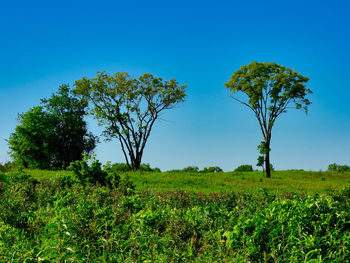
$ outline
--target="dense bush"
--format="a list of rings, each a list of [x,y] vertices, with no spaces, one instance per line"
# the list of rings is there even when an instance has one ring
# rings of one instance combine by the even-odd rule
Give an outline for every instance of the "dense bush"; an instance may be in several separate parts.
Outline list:
[[[205,173],[210,173],[223,172],[223,171],[220,167],[216,166],[212,167],[204,167],[203,170],[199,171]]]
[[[129,166],[125,163],[115,163],[113,164],[107,164],[107,166],[109,166],[114,170],[118,172],[126,172],[130,171],[130,170]],[[141,165],[140,163],[139,171],[148,172],[160,172],[162,171],[158,168],[151,168],[149,163],[145,164],[146,163],[142,163]]]
[[[252,172],[253,170],[253,169],[252,165],[246,164],[245,165],[241,165],[237,167],[234,171],[235,172]]]
[[[120,177],[115,170],[108,166],[103,170],[102,165],[99,161],[95,159],[85,155],[84,160],[72,162],[68,168],[70,170],[72,170],[79,180],[83,185],[90,184],[99,184],[103,186],[118,187],[120,179]]]
[[[335,163],[328,165],[328,171],[334,172],[338,172],[342,173],[346,172],[350,172],[350,167],[347,165],[339,165]]]
[[[186,167],[179,171],[184,172],[199,172],[199,168],[196,166],[190,166]]]
[[[350,189],[321,196],[317,195],[282,199],[264,191],[256,194],[238,193],[207,194],[182,191],[166,191],[162,192],[148,191],[120,191],[120,189],[88,184],[84,186],[80,183],[68,184],[60,177],[56,179],[38,181],[26,175],[9,175],[10,183],[6,185],[0,199],[0,262],[238,262],[349,262],[350,228]],[[125,189],[129,188],[127,178],[123,178],[121,183]]]

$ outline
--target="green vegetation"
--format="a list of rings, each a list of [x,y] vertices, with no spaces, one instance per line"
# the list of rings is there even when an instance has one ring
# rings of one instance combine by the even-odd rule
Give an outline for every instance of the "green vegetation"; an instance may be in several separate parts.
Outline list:
[[[275,172],[273,178],[269,179],[262,178],[261,172],[241,173],[178,173],[132,172],[123,175],[119,186],[106,187],[89,183],[81,184],[70,171],[60,174],[50,171],[43,176],[39,176],[39,171],[24,170],[23,174],[7,172],[9,183],[0,183],[0,262],[219,262],[349,262],[350,258],[350,188],[339,191],[329,191],[325,194],[297,195],[287,192],[293,189],[293,177],[297,177],[294,182],[305,183],[303,193],[310,193],[315,191],[312,185],[334,186],[349,185],[350,174],[335,175],[328,173],[293,171]],[[220,193],[211,191],[220,189],[220,183],[226,181],[243,182],[235,187],[238,191],[224,191]],[[271,184],[279,181],[284,182],[286,188],[277,195]],[[167,182],[168,190],[141,190],[143,180],[143,189]],[[247,178],[262,179],[263,187],[255,190],[250,186],[254,183]],[[203,186],[200,182],[209,182],[211,176],[214,180],[205,188],[207,193],[201,191]],[[177,190],[170,190],[172,182],[178,183]],[[136,189],[128,178],[135,179]],[[178,185],[187,178],[189,184]],[[324,192],[325,188],[319,187],[318,192]],[[192,191],[184,191],[189,185]],[[255,181],[254,185],[259,185],[260,181]],[[35,176],[28,176],[29,171]]]
[[[293,194],[304,195],[317,193],[321,194],[333,190],[340,190],[350,185],[350,173],[322,172],[292,170],[284,171],[277,171],[273,172],[274,177],[269,179],[264,178],[261,171],[245,172],[222,172],[214,173],[184,172],[175,170],[166,172],[151,172],[135,171],[119,173],[122,179],[127,177],[134,182],[136,189],[141,190],[170,191],[184,190],[192,192],[216,193],[231,192],[245,192],[254,193],[264,191],[278,195],[288,195]],[[30,170],[26,169],[23,171],[38,180],[54,178],[65,176],[73,175],[72,171],[52,171]]]
[[[20,124],[15,128],[15,132],[12,133],[8,141],[12,156],[14,161],[22,165],[26,168],[51,169],[65,169],[72,161],[81,160],[84,153],[89,155],[94,149],[96,144],[97,138],[87,131],[87,125],[84,120],[86,105],[83,101],[73,97],[67,85],[61,85],[57,93],[52,95],[49,99],[41,99],[41,106],[34,107],[25,113],[19,114],[18,120]]]
[[[260,154],[263,154],[265,163],[266,177],[270,178],[270,148],[272,129],[278,116],[286,112],[288,108],[303,109],[307,113],[308,106],[312,103],[305,97],[313,92],[306,88],[306,84],[309,79],[295,71],[274,63],[267,63],[253,62],[248,65],[244,65],[232,75],[229,81],[225,84],[226,88],[230,90],[232,94],[239,92],[245,94],[248,99],[244,100],[236,97],[231,97],[251,109],[258,121],[264,140],[259,146],[260,150]]]
[[[253,169],[252,165],[247,164],[245,165],[241,165],[237,167],[234,171],[235,172],[252,172],[253,170]]]
[[[74,92],[90,104],[92,114],[105,128],[104,134],[107,139],[118,138],[128,167],[133,170],[139,170],[145,146],[155,123],[159,118],[163,111],[174,108],[179,102],[184,102],[186,86],[180,86],[176,80],[164,81],[160,78],[156,78],[150,74],[144,74],[138,78],[133,78],[126,73],[117,72],[111,76],[104,72],[100,72],[96,78],[89,79],[85,78],[76,81]]]
[[[345,165],[330,164],[327,172],[296,171],[274,171],[271,179],[272,165],[269,158],[271,131],[277,117],[286,111],[289,104],[306,111],[310,101],[305,97],[312,92],[304,86],[309,79],[294,71],[273,63],[262,63],[254,62],[235,72],[226,86],[234,93],[241,91],[249,97],[247,102],[236,99],[253,110],[259,122],[264,139],[258,147],[260,154],[257,165],[262,167],[263,172],[253,170],[252,165],[241,165],[232,172],[225,172],[218,166],[204,167],[202,171],[196,166],[188,166],[183,169],[164,172],[141,162],[145,146],[154,124],[164,110],[172,108],[185,99],[185,86],[179,86],[174,79],[167,81],[145,74],[136,79],[125,73],[117,73],[112,76],[102,72],[94,79],[83,78],[75,82],[74,95],[65,84],[51,98],[42,100],[42,104],[19,116],[19,124],[8,140],[14,161],[0,166],[0,262],[216,262],[350,262],[350,167]],[[119,140],[127,163],[103,164],[90,155],[98,139],[88,132],[83,118],[88,104],[92,114],[105,128],[104,134],[108,140],[115,138]]]
[[[338,172],[342,173],[346,172],[350,172],[350,167],[347,165],[339,165],[335,163],[328,165],[328,171],[334,172]]]

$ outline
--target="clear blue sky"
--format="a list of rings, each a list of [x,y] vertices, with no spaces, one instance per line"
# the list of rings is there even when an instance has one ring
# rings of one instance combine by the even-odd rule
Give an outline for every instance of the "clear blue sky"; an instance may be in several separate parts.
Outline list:
[[[233,72],[243,65],[254,61],[278,63],[296,70],[310,78],[308,85],[314,93],[310,98],[312,102],[308,115],[297,111],[291,111],[278,119],[272,134],[272,162],[277,169],[326,169],[330,162],[350,164],[350,84],[349,80],[350,64],[350,1],[342,1],[150,1],[3,1],[0,10],[0,94],[1,98],[0,163],[9,160],[8,149],[5,140],[15,128],[17,114],[39,104],[41,98],[48,97],[63,83],[72,84],[83,76],[93,77],[97,71],[105,70],[110,73],[127,72],[135,76],[148,72],[166,79],[175,78],[182,84],[188,84],[186,102],[177,108],[167,112],[162,117],[166,120],[157,123],[146,147],[143,161],[165,170],[194,165],[199,167],[217,165],[226,170],[231,170],[241,164],[255,164],[259,152],[255,149],[261,140],[261,136],[257,121],[249,110],[228,97],[229,93],[223,86]],[[100,143],[95,152],[101,161],[123,162],[123,157],[118,142]],[[97,134],[101,133],[94,120],[89,120],[90,129]]]

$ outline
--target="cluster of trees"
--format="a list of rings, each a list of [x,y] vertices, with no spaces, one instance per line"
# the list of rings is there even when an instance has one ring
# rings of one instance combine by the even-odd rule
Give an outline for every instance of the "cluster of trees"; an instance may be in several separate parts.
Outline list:
[[[132,78],[126,73],[117,73],[110,75],[104,72],[99,72],[97,77],[89,79],[85,77],[75,82],[74,88],[71,92],[67,85],[61,86],[58,93],[53,95],[50,99],[42,99],[42,105],[33,108],[27,112],[19,115],[19,124],[8,140],[13,158],[27,167],[46,169],[51,168],[59,169],[67,167],[72,161],[81,160],[84,153],[91,153],[97,143],[97,138],[87,131],[84,115],[88,106],[91,114],[105,129],[103,134],[108,141],[115,138],[119,141],[128,169],[137,170],[141,168],[141,163],[144,150],[154,124],[163,111],[170,109],[184,100],[186,85],[179,85],[176,80],[165,81],[150,74],[145,74],[137,78]],[[253,62],[237,70],[225,85],[232,93],[232,98],[238,101],[252,110],[257,118],[263,137],[263,142],[258,147],[261,154],[258,158],[258,165],[265,165],[266,176],[270,178],[270,146],[272,129],[278,116],[285,112],[290,108],[303,109],[306,113],[310,102],[305,96],[313,92],[305,86],[308,79],[295,71],[274,63],[265,63]],[[234,96],[238,91],[246,95],[246,100]],[[217,167],[208,167],[206,171],[222,171]]]
[[[104,134],[107,140],[115,138],[119,139],[129,171],[141,169],[150,170],[149,165],[141,164],[144,149],[155,122],[163,111],[172,108],[178,103],[184,100],[186,86],[181,86],[173,79],[164,82],[161,78],[156,78],[149,74],[145,74],[136,79],[131,77],[126,73],[117,73],[111,76],[102,71],[96,78],[89,79],[83,78],[75,82],[75,88],[71,91],[67,85],[61,86],[58,92],[48,99],[41,99],[41,105],[33,108],[18,117],[19,124],[11,135],[8,141],[13,159],[27,168],[52,169],[66,169],[72,161],[82,160],[84,154],[90,155],[97,143],[97,137],[88,132],[84,118],[89,108],[92,115],[105,127]]]
[[[346,172],[350,172],[350,166],[346,165],[339,165],[335,163],[333,163],[328,166],[328,171],[334,172],[338,172],[342,173]]]
[[[42,99],[40,106],[33,107],[25,113],[19,114],[18,119],[20,124],[15,128],[15,132],[11,134],[8,143],[13,159],[26,167],[42,169],[64,169],[69,166],[71,162],[81,159],[83,154],[90,154],[96,146],[97,138],[87,130],[87,125],[84,119],[87,105],[86,102],[73,96],[68,85],[61,85],[57,93],[52,95],[49,99]]]

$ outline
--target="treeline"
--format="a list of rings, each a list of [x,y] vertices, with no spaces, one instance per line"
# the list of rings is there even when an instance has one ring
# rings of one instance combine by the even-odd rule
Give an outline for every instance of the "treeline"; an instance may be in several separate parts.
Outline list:
[[[180,85],[174,78],[167,81],[149,74],[144,74],[136,78],[132,77],[127,73],[120,72],[110,75],[104,72],[98,72],[97,76],[89,79],[85,77],[76,81],[72,90],[66,85],[62,85],[57,92],[47,99],[42,99],[41,104],[18,116],[19,124],[8,140],[12,158],[19,164],[27,168],[52,169],[66,169],[72,162],[82,160],[84,154],[91,155],[98,142],[98,137],[89,132],[84,117],[88,114],[95,118],[104,128],[103,137],[107,140],[117,139],[125,159],[125,166],[119,164],[118,169],[127,170],[151,170],[142,163],[144,150],[154,125],[163,113],[184,101],[186,85]],[[307,111],[311,103],[307,97],[312,91],[305,86],[309,79],[296,71],[274,63],[267,63],[253,62],[235,71],[225,86],[231,93],[233,99],[250,108],[253,112],[258,121],[263,139],[258,147],[259,154],[257,166],[261,166],[267,178],[273,170],[270,160],[270,147],[272,129],[279,115],[292,108]],[[332,166],[328,170],[344,172],[350,169],[344,166]],[[200,172],[221,172],[221,167],[207,167]],[[199,171],[198,167],[187,167],[181,171]],[[239,97],[235,97],[236,93],[242,93],[246,95],[244,101]],[[236,171],[249,171],[251,167],[241,167]]]
[[[87,130],[87,124],[84,119],[88,113],[98,120],[99,124],[105,127],[103,135],[106,140],[118,139],[126,162],[126,166],[119,164],[114,167],[120,170],[140,170],[151,171],[150,166],[141,162],[145,146],[155,122],[163,111],[173,108],[176,104],[182,102],[185,96],[184,90],[186,86],[181,86],[173,79],[167,81],[154,77],[150,74],[145,74],[137,78],[132,78],[126,73],[117,73],[111,76],[101,71],[96,78],[89,79],[83,78],[75,82],[73,90],[66,85],[60,86],[58,92],[47,99],[42,99],[40,105],[32,108],[28,111],[18,115],[18,124],[8,140],[11,156],[16,164],[26,168],[49,169],[66,169],[73,161],[81,161],[84,155],[91,155],[100,139]]]

